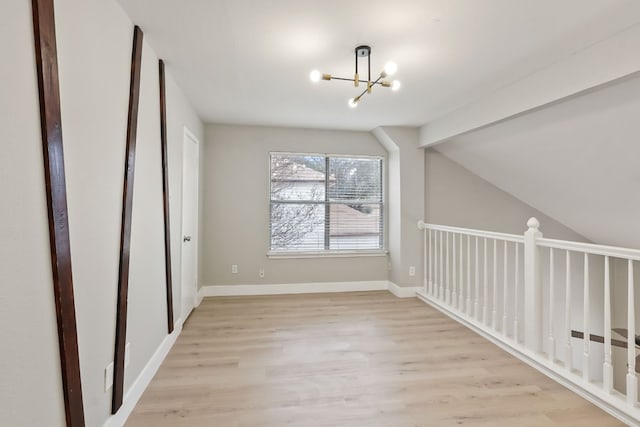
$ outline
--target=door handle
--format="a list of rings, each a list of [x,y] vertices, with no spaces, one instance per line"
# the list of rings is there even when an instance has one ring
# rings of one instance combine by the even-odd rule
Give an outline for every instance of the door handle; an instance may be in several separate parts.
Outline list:
[[[191,236],[184,236],[183,238],[183,242],[190,242],[191,240]]]

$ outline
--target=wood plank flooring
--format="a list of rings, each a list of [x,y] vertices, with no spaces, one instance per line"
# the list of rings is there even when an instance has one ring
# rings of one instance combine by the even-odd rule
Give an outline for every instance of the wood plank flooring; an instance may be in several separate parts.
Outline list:
[[[182,334],[130,417],[127,426],[218,426],[222,427],[285,426],[487,426],[615,426],[624,425],[588,402],[417,299],[398,299],[386,291],[333,294],[206,298],[189,319]]]

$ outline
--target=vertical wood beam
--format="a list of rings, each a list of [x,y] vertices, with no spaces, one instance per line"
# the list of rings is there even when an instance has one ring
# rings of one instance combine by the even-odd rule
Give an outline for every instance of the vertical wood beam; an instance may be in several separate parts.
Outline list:
[[[159,59],[160,108],[161,140],[163,187],[163,202],[164,224],[165,262],[166,288],[167,314],[167,318],[168,334],[172,333],[174,328],[172,286],[171,252],[170,231],[169,190],[168,162],[166,103],[165,65],[163,60]]]
[[[135,163],[135,155],[140,87],[140,77],[142,57],[143,33],[139,27],[135,25],[134,30],[130,79],[130,90],[126,139],[125,168],[123,194],[120,252],[119,273],[117,303],[115,348],[114,357],[114,373],[112,403],[112,414],[116,413],[122,404],[124,388],[124,369],[126,337],[128,288],[132,210]]]
[[[54,10],[53,0],[32,0],[32,7],[36,62],[39,96],[40,115],[46,190],[53,283],[57,322],[59,348],[66,422],[70,427],[85,426],[84,417],[73,288],[65,175],[57,55]]]

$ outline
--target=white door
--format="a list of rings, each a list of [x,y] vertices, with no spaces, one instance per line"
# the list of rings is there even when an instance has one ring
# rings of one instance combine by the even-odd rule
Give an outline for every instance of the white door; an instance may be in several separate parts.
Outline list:
[[[184,128],[183,153],[182,220],[181,294],[182,306],[181,317],[184,321],[195,307],[197,290],[197,259],[198,237],[198,186],[199,164],[199,143],[192,133]]]

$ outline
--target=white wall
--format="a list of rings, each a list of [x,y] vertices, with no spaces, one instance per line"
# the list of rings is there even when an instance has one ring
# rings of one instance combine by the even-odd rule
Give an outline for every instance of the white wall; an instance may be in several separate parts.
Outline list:
[[[417,222],[424,219],[424,171],[423,150],[418,148],[418,129],[406,127],[392,127],[387,126],[377,128],[372,132],[388,152],[388,184],[387,188],[388,204],[389,259],[391,267],[389,274],[390,281],[400,286],[422,286],[422,278],[423,248],[421,234],[417,228]],[[413,276],[408,273],[411,266],[415,270]]]
[[[39,111],[34,58],[32,21],[30,2],[22,1],[0,2],[0,26],[3,35],[0,39],[0,50],[3,54],[3,65],[0,69],[0,142],[3,153],[0,157],[0,192],[2,199],[0,206],[0,267],[3,277],[0,287],[0,342],[3,346],[0,361],[0,419],[5,424],[19,426],[50,425],[63,425],[65,421],[61,387],[56,321],[52,284],[40,133]]]
[[[86,423],[92,426],[102,425],[110,414],[111,391],[104,392],[104,368],[113,360],[122,188],[133,24],[115,1],[56,0],[55,7],[71,243],[81,371]],[[4,352],[1,360],[0,417],[2,422],[12,426],[64,425],[64,418],[50,262],[30,2],[9,1],[0,6],[2,50],[6,62],[0,71],[0,138],[3,150],[0,184],[4,200],[0,209],[1,227],[0,266],[6,281],[0,288],[0,319],[5,326],[0,331]],[[126,369],[125,386],[129,388],[167,333],[164,267],[161,164],[160,159],[158,70],[157,57],[152,48],[144,42],[134,196],[127,342],[131,342],[131,365]],[[187,125],[201,139],[203,126],[170,76],[172,66],[168,63],[167,95],[174,288],[175,318],[179,317],[180,301],[179,246],[182,134],[183,123]]]
[[[204,215],[201,222],[204,251],[202,258],[203,270],[202,285],[267,284],[322,282],[371,281],[387,280],[387,257],[314,258],[310,259],[267,259],[269,244],[269,152],[274,151],[387,156],[385,150],[369,132],[358,132],[224,125],[209,125],[206,129],[206,140],[203,151],[204,187]],[[239,274],[231,274],[231,264],[238,264]],[[265,268],[265,278],[259,278],[259,268]]]
[[[449,158],[433,149],[425,149],[425,206],[426,220],[431,223],[517,234],[523,234],[527,228],[526,223],[530,217],[534,216],[541,222],[541,229],[545,237],[579,241],[586,241],[583,237],[562,224],[498,188],[489,182],[474,174]]]
[[[181,298],[181,272],[182,236],[181,228],[182,224],[182,164],[184,131],[185,127],[199,140],[201,152],[204,139],[204,125],[175,81],[171,76],[171,61],[166,64],[167,69],[166,84],[167,108],[167,128],[169,171],[170,216],[172,261],[173,293],[174,319],[176,322],[180,316],[184,320],[180,312],[182,307]],[[199,211],[198,217],[202,219],[203,197],[203,188],[200,184]],[[202,262],[198,262],[200,271],[197,279],[200,281],[202,276]],[[199,181],[202,182],[202,166],[201,164]],[[201,241],[198,255],[202,256]],[[200,153],[200,160],[202,163],[202,153]]]

